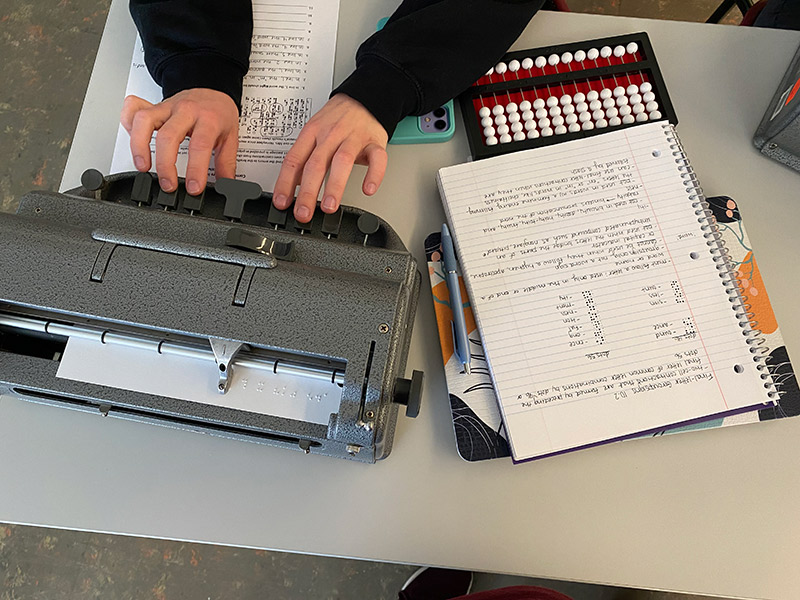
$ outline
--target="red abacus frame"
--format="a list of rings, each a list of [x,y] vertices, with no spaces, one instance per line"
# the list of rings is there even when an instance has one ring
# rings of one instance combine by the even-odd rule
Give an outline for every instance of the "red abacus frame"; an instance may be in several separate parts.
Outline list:
[[[481,78],[458,98],[473,159],[480,159],[599,134],[623,127],[634,126],[646,121],[665,119],[677,125],[677,119],[647,33],[636,33],[512,52],[505,55],[498,65]],[[573,105],[573,97],[582,100]],[[640,88],[648,91],[639,95]]]

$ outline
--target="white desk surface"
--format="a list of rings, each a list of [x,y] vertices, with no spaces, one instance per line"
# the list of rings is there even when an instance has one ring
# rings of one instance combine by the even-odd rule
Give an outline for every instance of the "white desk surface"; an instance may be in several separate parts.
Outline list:
[[[377,465],[365,465],[30,404],[6,397],[0,399],[0,520],[21,523],[398,562],[427,564],[656,589],[757,598],[796,598],[800,575],[796,564],[800,538],[800,520],[793,512],[800,496],[800,419],[621,443],[518,466],[505,459],[469,465],[457,456],[429,292],[423,285],[408,367],[426,371],[425,402],[418,420],[400,419],[392,455]],[[678,129],[707,194],[730,194],[738,201],[790,353],[800,362],[800,323],[795,296],[800,250],[800,175],[759,155],[749,141],[800,39],[800,33],[584,15],[540,13],[515,45],[516,49],[647,30],[650,35],[680,121]],[[469,153],[462,130],[447,144],[390,148],[390,167],[381,191],[371,201],[359,194],[360,176],[352,177],[344,200],[375,212],[391,223],[424,267],[423,239],[444,220],[434,180],[436,168],[463,161]],[[114,0],[64,177],[64,188],[77,186],[82,169],[109,165],[133,36],[124,0]],[[339,81],[352,69],[354,49],[395,2],[342,1],[335,80]]]

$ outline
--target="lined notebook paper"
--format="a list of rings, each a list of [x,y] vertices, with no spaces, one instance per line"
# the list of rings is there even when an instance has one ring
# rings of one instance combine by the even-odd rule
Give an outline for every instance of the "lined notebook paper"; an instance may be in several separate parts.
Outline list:
[[[774,402],[769,380],[757,350],[757,332],[751,331],[729,269],[690,166],[670,125],[652,123],[552,146],[510,154],[439,170],[438,183],[489,363],[515,461],[534,458],[609,441],[667,426],[759,408]]]

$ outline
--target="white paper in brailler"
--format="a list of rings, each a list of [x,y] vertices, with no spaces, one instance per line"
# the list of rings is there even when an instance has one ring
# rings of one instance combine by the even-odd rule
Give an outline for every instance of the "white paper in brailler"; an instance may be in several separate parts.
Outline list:
[[[515,457],[523,459],[595,443],[698,418],[770,402],[702,231],[670,146],[671,130],[659,122],[587,138],[442,169],[439,183]]]
[[[338,20],[339,0],[253,0],[254,26],[249,70],[244,80],[237,163],[237,178],[258,182],[265,191],[272,191],[284,156],[309,118],[323,106],[331,92]],[[151,78],[145,65],[142,43],[138,36],[134,48],[126,95],[136,95],[156,104],[162,99],[161,89]],[[120,125],[111,165],[111,173],[135,171],[130,150],[130,139],[126,130]],[[179,176],[185,176],[188,152],[188,139],[180,147],[177,166]],[[155,171],[155,135],[151,141],[152,166]],[[214,180],[213,160],[209,171],[210,181]]]
[[[338,412],[342,391],[338,385],[316,379],[266,372],[236,365],[233,369],[229,390],[224,394],[217,393],[218,373],[214,361],[171,355],[163,355],[153,351],[73,337],[69,339],[57,373],[58,377],[92,384],[191,401],[198,403],[287,418],[324,425],[328,425],[330,414]]]

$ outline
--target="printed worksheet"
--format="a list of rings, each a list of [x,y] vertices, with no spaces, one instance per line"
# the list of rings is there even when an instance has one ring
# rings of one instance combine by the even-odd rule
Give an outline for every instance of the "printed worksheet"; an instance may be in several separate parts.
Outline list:
[[[249,70],[244,80],[239,134],[240,142],[237,164],[237,178],[258,182],[265,191],[271,191],[277,178],[283,157],[294,142],[301,129],[311,116],[325,104],[331,91],[338,19],[339,0],[253,0],[254,27]],[[136,38],[126,95],[136,95],[154,103],[161,100],[161,89],[152,79],[145,65],[142,41]],[[130,151],[128,134],[120,125],[111,166],[111,173],[135,170]],[[181,177],[185,174],[188,151],[188,138],[181,146],[178,159],[178,172]],[[151,142],[151,154],[155,157],[155,134]],[[214,180],[213,161],[209,171],[210,181]]]

